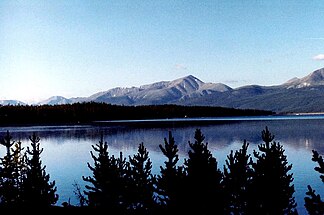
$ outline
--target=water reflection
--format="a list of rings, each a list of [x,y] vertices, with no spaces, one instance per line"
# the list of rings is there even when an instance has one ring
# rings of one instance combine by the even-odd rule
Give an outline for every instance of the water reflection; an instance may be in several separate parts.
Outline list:
[[[250,153],[257,149],[257,145],[261,143],[261,132],[267,125],[271,132],[275,135],[275,141],[282,143],[286,151],[288,158],[288,162],[293,164],[294,181],[296,192],[295,196],[300,214],[305,213],[304,204],[304,199],[307,185],[311,183],[312,187],[324,197],[324,188],[317,173],[313,169],[315,165],[311,160],[311,150],[315,148],[319,153],[324,154],[324,119],[304,119],[302,120],[279,120],[235,121],[228,123],[221,123],[210,125],[188,125],[184,124],[181,126],[164,125],[162,128],[151,124],[149,127],[107,126],[92,125],[76,126],[39,126],[17,127],[6,127],[0,128],[0,136],[3,136],[8,129],[11,133],[14,140],[21,140],[26,146],[29,142],[28,138],[34,131],[41,139],[41,145],[44,149],[42,156],[42,161],[51,177],[51,179],[56,181],[60,198],[58,204],[69,199],[73,205],[77,203],[74,195],[72,183],[77,182],[84,186],[81,176],[86,176],[92,173],[87,169],[87,162],[92,162],[90,152],[92,150],[91,145],[99,143],[101,133],[109,145],[110,154],[114,154],[118,155],[121,150],[126,157],[136,153],[138,146],[142,141],[149,151],[151,159],[153,163],[153,172],[159,174],[159,166],[163,165],[164,158],[158,146],[164,142],[164,138],[168,136],[168,131],[172,131],[174,137],[179,149],[180,163],[186,158],[189,147],[188,141],[194,142],[194,133],[196,128],[200,128],[206,138],[205,141],[208,142],[208,146],[217,159],[220,168],[222,171],[226,157],[232,150],[236,150],[240,148],[245,139],[250,143]],[[0,152],[4,152],[3,147],[0,147]]]
[[[291,146],[295,148],[315,149],[323,154],[324,148],[321,143],[324,138],[324,120],[304,119],[306,120],[281,120],[275,121],[271,120],[259,121],[241,121],[224,124],[213,125],[165,127],[161,128],[157,127],[149,127],[141,128],[122,126],[124,127],[108,126],[95,126],[91,125],[77,126],[40,126],[18,127],[4,127],[0,128],[0,135],[3,136],[8,129],[11,132],[16,140],[26,140],[34,131],[40,136],[42,140],[47,140],[56,139],[58,144],[64,144],[65,140],[86,141],[99,140],[102,133],[111,146],[117,149],[131,148],[142,142],[145,142],[147,148],[155,151],[159,151],[158,144],[163,143],[163,138],[167,137],[168,131],[172,131],[179,146],[181,152],[186,153],[187,149],[188,141],[193,139],[194,132],[196,128],[200,128],[204,134],[211,147],[215,145],[219,149],[225,148],[235,142],[246,140],[252,144],[259,144],[261,141],[261,132],[267,125],[271,132],[275,135],[275,140]]]

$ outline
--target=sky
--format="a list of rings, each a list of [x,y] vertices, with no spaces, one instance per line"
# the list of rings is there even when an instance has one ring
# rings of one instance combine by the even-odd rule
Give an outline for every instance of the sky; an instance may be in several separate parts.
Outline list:
[[[0,0],[0,99],[15,99],[29,103],[40,101],[52,96],[77,97],[84,97],[116,87],[135,87],[160,81],[169,81],[189,75],[193,75],[204,82],[223,83],[233,88],[251,84],[270,86],[281,84],[294,77],[303,77],[315,70],[324,67],[324,1],[308,0],[213,0],[209,1],[185,0],[31,0],[20,1],[9,0]]]

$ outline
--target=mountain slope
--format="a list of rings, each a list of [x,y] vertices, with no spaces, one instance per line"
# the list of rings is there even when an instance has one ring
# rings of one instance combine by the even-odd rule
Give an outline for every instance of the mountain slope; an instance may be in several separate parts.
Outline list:
[[[299,88],[315,86],[320,86],[324,85],[324,68],[321,68],[300,79],[296,78],[292,79],[282,85],[285,86],[288,88]]]
[[[197,98],[193,100],[184,102],[183,101],[182,105],[190,105],[201,104],[211,106],[218,106],[235,108],[244,109],[255,109],[268,110],[273,111],[278,113],[289,112],[324,112],[324,86],[318,86],[310,90],[309,88],[287,89],[267,89],[261,93],[255,94],[248,94],[244,92],[240,92],[240,90],[236,90],[235,93],[220,94],[216,95],[214,94],[206,96],[202,98]]]
[[[291,112],[324,112],[324,68],[317,70],[302,78],[294,78],[280,85],[267,87],[263,86],[253,85],[245,86],[234,89],[230,92],[219,94],[206,95],[202,98],[198,98],[188,101],[182,102],[183,105],[193,105],[200,104],[212,106],[219,106],[246,109],[258,109],[274,111],[278,113]]]

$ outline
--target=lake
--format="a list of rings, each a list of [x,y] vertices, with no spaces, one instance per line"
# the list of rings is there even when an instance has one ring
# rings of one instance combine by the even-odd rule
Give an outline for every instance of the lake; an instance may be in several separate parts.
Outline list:
[[[96,122],[90,125],[44,126],[0,127],[1,138],[8,129],[15,141],[21,140],[24,147],[29,146],[28,137],[34,132],[41,138],[41,147],[45,149],[41,155],[42,164],[46,166],[46,171],[50,176],[51,181],[55,180],[59,198],[58,205],[65,201],[70,201],[72,205],[78,203],[74,193],[74,188],[73,184],[78,183],[83,189],[85,184],[81,176],[88,176],[92,174],[87,166],[87,162],[93,163],[90,153],[93,145],[98,143],[102,133],[109,146],[109,154],[118,156],[121,150],[125,156],[131,156],[137,153],[138,145],[143,142],[149,152],[153,165],[153,174],[159,174],[160,166],[164,164],[165,159],[158,146],[164,143],[164,138],[168,136],[168,132],[171,130],[179,149],[180,166],[183,162],[189,149],[188,141],[194,142],[194,132],[199,127],[205,136],[205,142],[208,142],[208,147],[218,161],[218,166],[222,171],[226,158],[230,151],[240,149],[245,139],[250,143],[249,150],[250,154],[256,149],[258,144],[262,143],[261,132],[267,125],[271,133],[275,135],[275,140],[283,145],[289,162],[293,165],[291,172],[294,176],[295,194],[299,214],[306,214],[304,206],[304,199],[308,183],[324,198],[324,185],[321,181],[318,174],[314,169],[316,163],[312,162],[312,148],[324,155],[324,115],[293,115],[288,116],[242,117],[186,119],[144,120],[130,121]],[[4,147],[0,147],[1,157],[5,151]]]

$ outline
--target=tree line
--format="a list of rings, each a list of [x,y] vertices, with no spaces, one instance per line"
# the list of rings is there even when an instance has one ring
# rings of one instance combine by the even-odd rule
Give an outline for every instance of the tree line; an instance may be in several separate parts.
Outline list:
[[[273,112],[260,110],[246,109],[239,109],[219,107],[203,106],[192,106],[170,105],[154,105],[132,106],[114,105],[105,103],[87,102],[79,103],[56,105],[0,105],[0,125],[25,124],[30,124],[73,123],[87,123],[100,120],[147,119],[175,118],[192,117],[205,117],[228,116],[244,116],[267,115],[273,114]]]
[[[160,173],[156,175],[152,174],[152,163],[144,143],[140,143],[136,154],[124,157],[122,152],[117,156],[109,154],[109,147],[102,135],[98,143],[92,146],[91,156],[94,162],[86,163],[92,175],[81,177],[86,183],[84,189],[75,183],[75,194],[79,200],[79,205],[72,205],[66,202],[62,206],[55,206],[59,197],[56,193],[55,181],[51,181],[50,177],[41,161],[41,154],[43,150],[40,146],[40,138],[34,133],[29,137],[30,145],[25,150],[20,142],[14,142],[8,130],[0,142],[6,148],[6,153],[0,160],[0,208],[33,208],[69,210],[100,210],[105,209],[107,213],[122,214],[190,214],[269,214],[273,215],[288,214],[298,214],[296,201],[293,195],[295,191],[293,182],[292,165],[288,163],[283,146],[274,140],[274,136],[267,127],[261,133],[263,143],[259,144],[252,154],[248,153],[249,143],[244,140],[240,149],[229,153],[222,168],[218,164],[218,162],[209,149],[205,137],[200,129],[195,129],[194,142],[188,141],[189,147],[188,155],[182,164],[179,164],[178,148],[171,131],[159,147],[165,158],[164,166],[160,166]],[[324,203],[320,196],[308,184],[308,190],[305,194],[305,208],[309,214],[324,214]],[[312,160],[319,165],[314,169],[320,174],[320,178],[324,183],[324,159],[314,149]]]

